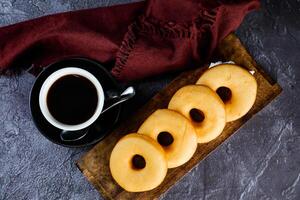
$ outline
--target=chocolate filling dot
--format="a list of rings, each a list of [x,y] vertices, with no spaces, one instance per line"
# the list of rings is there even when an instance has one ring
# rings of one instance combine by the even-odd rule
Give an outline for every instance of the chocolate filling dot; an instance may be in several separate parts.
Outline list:
[[[224,103],[228,102],[231,98],[232,97],[232,93],[230,89],[226,87],[219,87],[216,92],[220,97]]]
[[[132,165],[133,169],[139,170],[145,168],[146,164],[146,162],[143,156],[137,154],[133,156],[132,161]]]
[[[164,131],[165,132],[160,132],[158,136],[157,135],[157,140],[159,144],[165,147],[166,147],[172,144],[174,140],[173,136],[168,132]]]
[[[189,113],[191,118],[194,122],[201,122],[205,119],[205,115],[204,114],[201,110],[194,108],[192,109],[191,109]]]

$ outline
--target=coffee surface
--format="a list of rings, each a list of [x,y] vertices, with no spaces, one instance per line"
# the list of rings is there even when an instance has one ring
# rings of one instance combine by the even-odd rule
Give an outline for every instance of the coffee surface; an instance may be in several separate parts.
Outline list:
[[[86,78],[82,76],[78,75],[66,75],[57,80],[51,87],[48,93],[47,98],[47,102],[48,108],[52,116],[58,121],[65,124],[72,125],[80,124],[88,120],[92,117],[96,110],[98,101],[98,97],[96,88],[92,82]]]

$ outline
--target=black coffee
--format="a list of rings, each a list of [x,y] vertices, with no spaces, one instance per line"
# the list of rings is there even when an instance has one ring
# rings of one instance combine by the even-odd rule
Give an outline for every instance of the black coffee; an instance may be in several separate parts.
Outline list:
[[[98,99],[97,91],[93,83],[86,78],[82,76],[78,75],[66,75],[57,80],[50,88],[47,97],[47,102],[48,108],[52,116],[58,121],[62,123],[70,125],[74,125],[82,123],[86,121],[92,117],[97,107]]]

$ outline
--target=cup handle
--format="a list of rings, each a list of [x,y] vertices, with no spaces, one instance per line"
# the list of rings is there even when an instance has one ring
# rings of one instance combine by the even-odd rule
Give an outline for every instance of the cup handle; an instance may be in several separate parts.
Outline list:
[[[112,108],[130,99],[135,96],[135,89],[131,86],[127,88],[120,94],[118,92],[114,91],[109,91],[107,92],[107,96],[108,96],[106,101],[108,105],[102,110],[101,114],[102,114]]]

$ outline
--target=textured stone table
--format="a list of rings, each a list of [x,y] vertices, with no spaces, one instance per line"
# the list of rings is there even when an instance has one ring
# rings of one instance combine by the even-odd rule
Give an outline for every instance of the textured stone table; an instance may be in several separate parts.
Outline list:
[[[280,83],[284,90],[281,96],[252,119],[233,137],[226,142],[165,195],[162,199],[289,199],[300,199],[300,78],[300,0],[272,1],[264,0],[260,11],[248,15],[244,22],[238,31],[238,35],[258,62],[269,73]],[[0,77],[0,199],[45,199],[49,200],[56,199],[102,199],[99,195],[87,181],[73,163],[88,149],[69,149],[52,144],[39,134],[32,121],[28,106],[29,91],[35,79],[26,73],[18,77],[9,78],[5,77]],[[1,26],[52,13],[128,2],[127,1],[91,0],[0,0],[0,26]],[[173,75],[166,76],[137,83],[138,97],[126,107],[137,108],[170,81]]]

